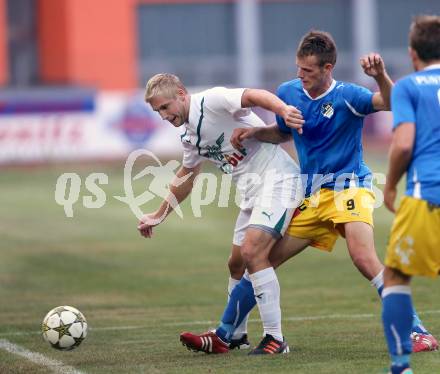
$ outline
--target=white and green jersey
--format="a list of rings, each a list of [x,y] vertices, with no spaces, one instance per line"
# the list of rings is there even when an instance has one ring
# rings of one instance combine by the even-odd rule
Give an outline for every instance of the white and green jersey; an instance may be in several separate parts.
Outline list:
[[[264,143],[252,138],[243,141],[243,149],[237,150],[229,142],[234,129],[246,127],[260,127],[266,124],[254,113],[250,109],[241,107],[241,101],[244,89],[228,89],[221,87],[216,87],[191,96],[189,115],[189,122],[184,124],[185,131],[181,138],[184,147],[183,166],[192,169],[205,159],[210,160],[219,167],[222,171],[231,175],[241,195],[240,212],[235,225],[233,240],[234,245],[241,245],[244,239],[247,228],[252,226],[268,232],[277,238],[283,235],[289,223],[295,209],[302,200],[303,196],[299,167],[280,146],[269,143]],[[242,184],[240,178],[246,181],[250,175],[256,175],[261,180]]]
[[[248,108],[241,108],[241,101],[245,88],[229,89],[222,87],[216,87],[191,95],[191,99],[188,122],[184,124],[185,132],[181,135],[184,151],[183,166],[191,169],[205,159],[212,161],[225,173],[232,174],[232,178],[236,183],[243,174],[254,173],[261,175],[267,169],[277,152],[284,152],[279,146],[269,143],[263,143],[255,139],[246,139],[243,143],[244,149],[236,150],[229,141],[234,128],[259,127],[266,125],[259,117]],[[285,173],[292,173],[297,172],[297,167],[292,159],[292,168]]]

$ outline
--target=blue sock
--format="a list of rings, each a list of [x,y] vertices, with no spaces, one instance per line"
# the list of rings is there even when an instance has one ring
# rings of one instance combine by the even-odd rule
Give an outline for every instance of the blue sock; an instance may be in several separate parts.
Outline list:
[[[225,309],[222,317],[220,326],[216,329],[216,333],[224,342],[230,342],[235,329],[238,327],[245,317],[252,309],[256,304],[253,287],[251,282],[243,277],[240,281],[234,288],[230,296],[229,301]]]
[[[410,337],[413,321],[413,310],[410,290],[409,286],[392,286],[384,289],[383,294],[383,308],[382,317],[385,336],[387,341],[388,347],[392,362],[391,368],[393,373],[399,373],[409,366],[410,359],[410,355],[412,351],[412,346]]]
[[[412,332],[415,332],[423,334],[429,334],[429,333],[423,325],[414,307],[413,309],[413,319]]]
[[[409,364],[403,364],[401,365],[392,365],[390,369],[391,370],[391,374],[402,374],[404,370],[410,368]]]
[[[380,297],[382,297],[382,293],[384,288],[383,284],[377,288],[377,290],[379,294]]]
[[[423,325],[421,320],[417,312],[413,306],[413,311],[412,313],[413,317],[412,332],[415,332],[425,334],[429,334],[429,333]],[[383,287],[384,289],[383,282],[383,278],[382,271],[380,274],[373,279],[372,283],[377,289],[377,291],[380,297],[382,297]]]

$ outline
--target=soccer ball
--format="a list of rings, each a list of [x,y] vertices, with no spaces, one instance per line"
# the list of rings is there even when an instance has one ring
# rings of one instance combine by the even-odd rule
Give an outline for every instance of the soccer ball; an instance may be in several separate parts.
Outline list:
[[[87,335],[87,323],[83,314],[75,308],[70,306],[59,306],[48,312],[43,321],[42,326],[42,332],[44,340],[50,343],[53,348],[60,350],[71,350],[80,345]]]

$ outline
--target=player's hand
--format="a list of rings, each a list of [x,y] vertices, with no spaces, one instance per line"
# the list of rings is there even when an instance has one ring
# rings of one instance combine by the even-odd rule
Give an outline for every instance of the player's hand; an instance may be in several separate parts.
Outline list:
[[[384,74],[385,72],[385,67],[384,62],[382,58],[379,54],[375,53],[370,53],[370,54],[363,56],[360,60],[360,64],[363,69],[365,74],[372,77],[376,77]]]
[[[255,132],[257,128],[238,128],[234,129],[230,139],[230,142],[235,149],[240,149],[244,148],[242,144],[243,140],[254,137]]]
[[[384,194],[384,203],[387,209],[394,213],[396,212],[394,206],[397,195],[397,189],[396,187],[392,187],[386,184],[385,183]]]
[[[151,238],[153,234],[153,227],[158,225],[161,221],[161,220],[156,217],[156,214],[152,213],[154,214],[144,214],[140,221],[139,222],[137,228],[141,235],[145,237],[146,238]]]
[[[295,107],[290,105],[286,105],[284,112],[282,116],[287,127],[292,128],[297,130],[299,134],[302,134],[303,132],[302,128],[305,122],[303,118],[300,110],[299,110]]]

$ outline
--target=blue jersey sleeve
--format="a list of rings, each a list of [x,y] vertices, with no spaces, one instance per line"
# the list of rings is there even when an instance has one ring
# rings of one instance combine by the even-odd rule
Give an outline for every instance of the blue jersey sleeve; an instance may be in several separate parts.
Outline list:
[[[368,114],[375,112],[372,102],[373,93],[369,89],[353,84],[345,84],[343,93],[345,102],[350,106],[353,113],[359,116],[365,116]]]
[[[399,125],[404,122],[410,122],[415,123],[416,115],[415,110],[411,96],[412,91],[410,86],[412,82],[407,79],[398,81],[392,90],[391,100],[391,104],[393,116],[393,130]]]
[[[291,133],[291,129],[288,127],[286,125],[284,120],[281,116],[277,115],[276,116],[276,120],[278,127],[281,132],[290,134]],[[277,90],[277,96],[284,102],[288,104],[286,101],[286,99],[284,93],[283,85],[281,85]]]

